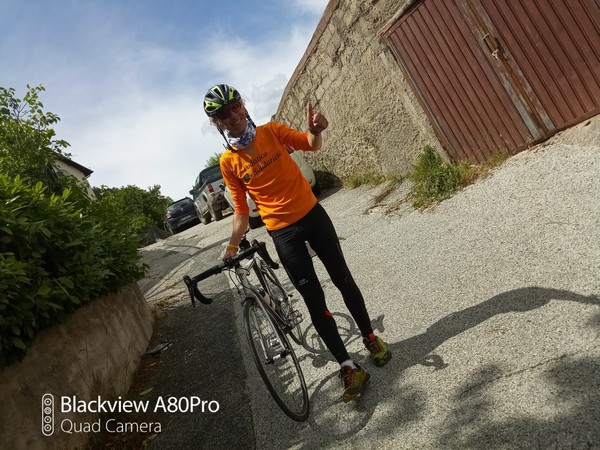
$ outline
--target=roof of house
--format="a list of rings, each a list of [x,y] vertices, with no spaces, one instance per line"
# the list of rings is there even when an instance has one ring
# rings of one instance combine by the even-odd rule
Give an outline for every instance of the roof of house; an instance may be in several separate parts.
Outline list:
[[[64,163],[78,170],[83,173],[86,178],[90,176],[93,172],[92,170],[80,164],[65,156],[61,154],[58,154],[57,158]]]

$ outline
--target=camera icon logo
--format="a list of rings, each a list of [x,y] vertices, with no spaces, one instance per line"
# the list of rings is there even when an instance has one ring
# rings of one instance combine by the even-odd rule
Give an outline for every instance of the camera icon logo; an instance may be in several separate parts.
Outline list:
[[[43,395],[42,400],[42,432],[44,436],[51,436],[54,432],[54,398],[52,394],[47,393]]]

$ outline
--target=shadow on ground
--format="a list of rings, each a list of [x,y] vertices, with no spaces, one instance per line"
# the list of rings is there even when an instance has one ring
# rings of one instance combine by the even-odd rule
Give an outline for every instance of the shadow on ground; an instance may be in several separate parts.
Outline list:
[[[334,447],[342,440],[352,437],[369,425],[370,429],[365,438],[367,442],[375,443],[383,439],[403,435],[397,429],[422,419],[427,411],[427,391],[417,386],[401,382],[405,370],[416,365],[423,365],[440,370],[446,367],[442,357],[433,353],[443,343],[497,315],[515,312],[532,312],[552,301],[568,301],[600,306],[600,298],[552,288],[529,287],[514,290],[495,296],[482,303],[447,316],[430,326],[424,333],[390,345],[394,356],[386,368],[377,374],[377,383],[369,383],[365,397],[352,404],[343,405],[340,400],[340,384],[336,372],[308,388],[311,395],[310,439],[303,433],[290,447],[309,449],[320,447]],[[496,387],[496,383],[514,375],[495,365],[478,369],[456,389],[459,393],[446,407],[451,411],[438,436],[432,438],[438,448],[594,448],[600,441],[600,358],[585,355],[576,358],[559,357],[541,374],[553,387],[555,410],[563,412],[545,420],[524,415],[519,410],[506,415],[505,405],[498,421],[497,405],[491,399],[491,389]],[[306,341],[305,348],[312,353],[302,359],[319,367],[332,360],[310,325],[305,333]],[[357,328],[346,314],[334,314],[346,343],[360,338]],[[383,328],[383,316],[374,320],[375,330],[381,332]],[[371,423],[376,408],[386,414],[377,418],[377,423]],[[600,314],[588,325],[600,328]],[[364,355],[350,355],[360,360]]]
[[[225,274],[219,274],[203,281],[201,287],[202,292],[213,299],[213,303],[207,306],[198,304],[194,309],[187,298],[168,308],[155,323],[152,337],[148,347],[152,349],[162,343],[168,345],[165,349],[155,354],[144,354],[125,400],[148,401],[151,408],[155,407],[160,396],[167,406],[170,398],[185,399],[198,398],[202,401],[218,403],[218,411],[213,412],[196,407],[194,411],[165,412],[161,411],[117,416],[118,420],[143,423],[156,422],[161,424],[161,434],[145,433],[118,433],[96,436],[93,450],[108,449],[130,450],[147,449],[167,450],[192,449],[253,449],[255,440],[249,396],[246,387],[246,370],[243,363],[234,309],[240,307],[238,299],[234,297]],[[196,263],[187,274],[192,276],[214,265],[221,248],[218,243],[208,248],[201,249],[195,254],[204,253],[202,258],[195,258]],[[181,255],[171,255],[170,263],[175,269]],[[172,250],[155,252],[154,257],[163,257]],[[178,282],[185,288],[179,277]]]

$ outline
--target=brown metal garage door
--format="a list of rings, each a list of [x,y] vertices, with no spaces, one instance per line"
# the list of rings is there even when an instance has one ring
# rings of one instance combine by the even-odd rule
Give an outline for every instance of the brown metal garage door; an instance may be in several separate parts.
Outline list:
[[[385,36],[452,159],[482,162],[496,152],[514,153],[563,129],[600,112],[600,8],[594,0],[447,0],[441,1],[425,0],[418,3],[387,31]]]

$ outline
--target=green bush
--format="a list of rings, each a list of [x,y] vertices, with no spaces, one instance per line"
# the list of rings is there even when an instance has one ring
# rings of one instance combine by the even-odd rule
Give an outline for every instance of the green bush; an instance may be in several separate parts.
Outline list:
[[[154,227],[162,229],[164,225],[165,212],[168,205],[173,202],[172,198],[161,195],[159,185],[155,185],[145,190],[133,185],[129,185],[121,188],[109,188],[105,186],[95,189],[95,193],[98,199],[111,205],[114,210],[119,211],[122,216],[126,218],[128,226],[138,237],[138,242],[139,246],[146,245],[148,230]]]
[[[419,156],[416,163],[408,176],[413,182],[412,192],[413,206],[419,208],[430,206],[448,198],[460,189],[488,176],[492,171],[506,161],[509,155],[501,151],[496,151],[484,162],[480,164],[470,164],[466,162],[460,162],[456,164],[445,162],[437,152],[431,146],[425,146],[423,151]]]
[[[140,263],[137,251],[138,243],[136,235],[130,231],[125,218],[116,211],[109,202],[82,201],[80,193],[65,189],[62,195],[48,194],[47,188],[40,182],[32,186],[28,180],[0,174],[0,367],[21,358],[40,330],[61,322],[81,305],[107,293],[116,291],[125,285],[142,277],[146,268]],[[71,197],[79,198],[76,203]]]
[[[425,146],[423,153],[420,154],[415,165],[409,175],[409,177],[413,182],[412,194],[413,196],[413,206],[416,208],[427,206],[441,201],[451,196],[460,186],[464,169],[463,165],[455,165],[445,162],[437,152],[430,146]]]

